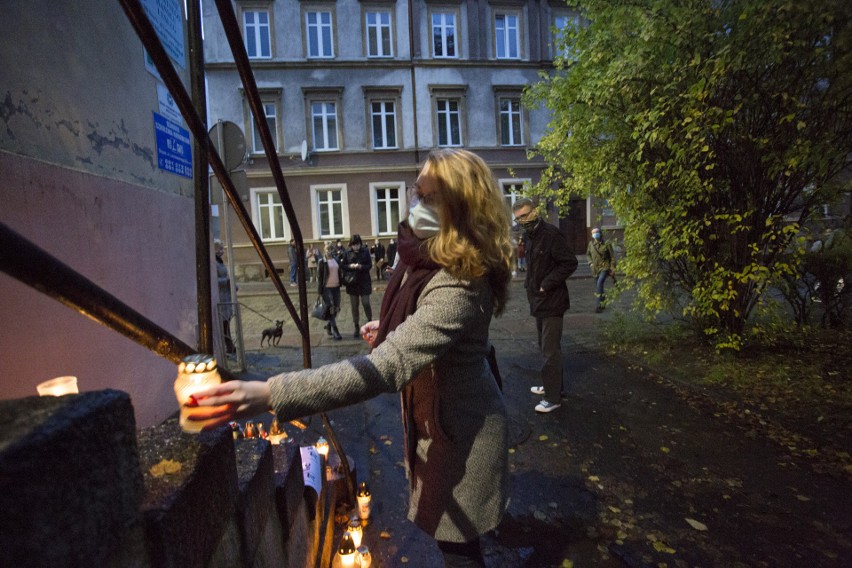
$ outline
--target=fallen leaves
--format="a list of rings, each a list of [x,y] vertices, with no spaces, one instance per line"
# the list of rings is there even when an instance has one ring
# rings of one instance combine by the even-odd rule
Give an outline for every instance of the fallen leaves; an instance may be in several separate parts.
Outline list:
[[[708,529],[707,525],[696,520],[689,518],[685,518],[685,521],[694,529],[700,531],[707,531]]]
[[[151,475],[155,477],[160,477],[164,475],[169,475],[177,473],[181,470],[182,466],[180,462],[172,460],[162,460],[150,468]]]

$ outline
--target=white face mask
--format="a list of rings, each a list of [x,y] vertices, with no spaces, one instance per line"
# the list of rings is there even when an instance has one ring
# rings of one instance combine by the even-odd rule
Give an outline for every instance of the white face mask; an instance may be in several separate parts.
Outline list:
[[[409,210],[408,222],[415,235],[420,239],[425,239],[436,235],[440,230],[440,218],[436,209],[425,205],[421,202]]]

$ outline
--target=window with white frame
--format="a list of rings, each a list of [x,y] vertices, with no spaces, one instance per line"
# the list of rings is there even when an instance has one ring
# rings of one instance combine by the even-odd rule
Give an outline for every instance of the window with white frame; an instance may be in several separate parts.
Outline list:
[[[516,201],[522,197],[521,191],[525,183],[530,183],[531,179],[500,179],[498,182],[502,190],[507,209],[511,215],[512,207]],[[512,220],[511,223],[515,223]]]
[[[554,33],[552,47],[552,51],[554,58],[558,56],[565,57],[569,55],[567,47],[559,42],[567,30],[579,26],[579,20],[576,15],[562,14],[558,14],[554,16]]]
[[[499,97],[499,112],[500,118],[499,122],[501,146],[519,146],[523,145],[523,124],[520,99],[516,97]]]
[[[313,147],[316,151],[330,151],[339,150],[338,137],[337,103],[333,101],[312,101],[310,106],[311,110],[311,116]]]
[[[460,99],[442,98],[436,100],[436,117],[438,138],[437,143],[438,146],[462,146],[461,111]]]
[[[367,53],[368,57],[393,57],[392,42],[391,12],[387,11],[367,11],[365,15],[366,22],[367,46]]]
[[[317,58],[330,58],[334,57],[333,47],[332,20],[332,13],[329,11],[306,11],[305,16],[306,27],[307,49],[308,57]]]
[[[458,57],[457,50],[457,37],[456,14],[453,12],[433,12],[431,17],[433,58],[454,58]]]
[[[346,185],[318,185],[311,187],[312,201],[312,211],[315,222],[315,239],[341,238],[349,233],[349,223],[345,213],[348,207]]]
[[[405,186],[404,182],[390,182],[386,183],[370,183],[371,197],[373,204],[373,227],[376,235],[396,235],[398,226],[401,219],[404,206]]]
[[[499,59],[516,59],[520,58],[520,39],[519,18],[518,14],[498,13],[495,16],[495,56]]]
[[[277,131],[277,104],[273,102],[262,101],[262,105],[265,115],[266,124],[272,137],[276,152],[278,147]],[[252,144],[252,153],[264,153],[261,135],[255,120],[251,120]]]
[[[252,202],[254,206],[254,212],[255,226],[260,236],[263,241],[278,241],[289,240],[291,236],[290,227],[286,220],[284,209],[281,203],[279,194],[276,189],[264,189],[258,188],[252,190]]]
[[[249,58],[271,58],[272,54],[270,11],[265,9],[248,9],[242,11],[243,27],[243,34],[247,53]]]
[[[396,125],[397,125],[395,105],[395,101],[387,101],[375,100],[370,103],[373,149],[392,149],[397,147]]]

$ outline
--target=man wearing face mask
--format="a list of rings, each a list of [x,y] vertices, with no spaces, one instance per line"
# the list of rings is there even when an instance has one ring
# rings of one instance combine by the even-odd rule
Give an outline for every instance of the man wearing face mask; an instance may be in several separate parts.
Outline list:
[[[354,234],[349,243],[349,249],[344,252],[340,264],[343,271],[343,276],[347,294],[349,295],[354,329],[353,337],[360,338],[359,303],[363,306],[367,322],[372,321],[372,311],[370,303],[370,297],[372,289],[371,271],[372,263],[370,252],[367,247],[363,246],[360,235]]]
[[[592,231],[592,241],[588,243],[587,252],[592,272],[596,282],[596,305],[595,312],[600,314],[603,310],[603,301],[605,300],[604,285],[607,277],[612,276],[614,281],[615,259],[613,249],[611,243],[603,241],[601,229],[596,227]]]
[[[533,202],[528,198],[520,198],[512,206],[514,220],[522,226],[527,262],[525,283],[531,314],[536,320],[539,345],[544,359],[541,371],[543,385],[530,387],[531,393],[545,396],[535,407],[535,412],[548,413],[560,407],[563,391],[563,362],[561,352],[561,343],[564,313],[571,306],[566,280],[576,269],[579,263],[576,257],[569,249],[566,240],[557,227],[545,222],[540,218]]]

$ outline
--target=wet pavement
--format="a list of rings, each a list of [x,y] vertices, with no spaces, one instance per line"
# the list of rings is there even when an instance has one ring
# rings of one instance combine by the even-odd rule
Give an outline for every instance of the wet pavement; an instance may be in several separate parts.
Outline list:
[[[813,454],[820,442],[806,439],[763,416],[713,392],[679,383],[604,353],[599,325],[625,309],[622,301],[601,314],[594,314],[594,284],[581,258],[581,268],[569,281],[572,309],[566,314],[563,341],[567,396],[561,408],[545,416],[532,411],[539,398],[528,391],[537,381],[539,364],[534,320],[529,316],[521,278],[512,281],[512,295],[505,314],[492,322],[491,339],[496,348],[511,420],[511,500],[503,523],[482,541],[488,567],[757,566],[848,566],[852,553],[852,495],[849,472]],[[408,495],[403,466],[399,395],[387,394],[357,405],[327,413],[335,435],[354,465],[358,481],[368,481],[373,493],[373,513],[363,541],[372,550],[374,567],[441,567],[440,556],[433,542],[405,519]],[[261,331],[274,319],[290,320],[280,298],[269,284],[239,284],[248,377],[262,377],[302,366],[301,341],[290,321],[279,346],[259,347]],[[344,295],[339,327],[344,339],[337,342],[326,336],[318,319],[310,321],[313,367],[368,351],[361,339],[354,339],[348,300]],[[288,431],[298,443],[311,444],[324,432],[320,418],[313,417],[304,432],[288,425]],[[384,283],[378,282],[371,300],[375,317],[378,313]],[[310,305],[317,295],[308,292]]]

